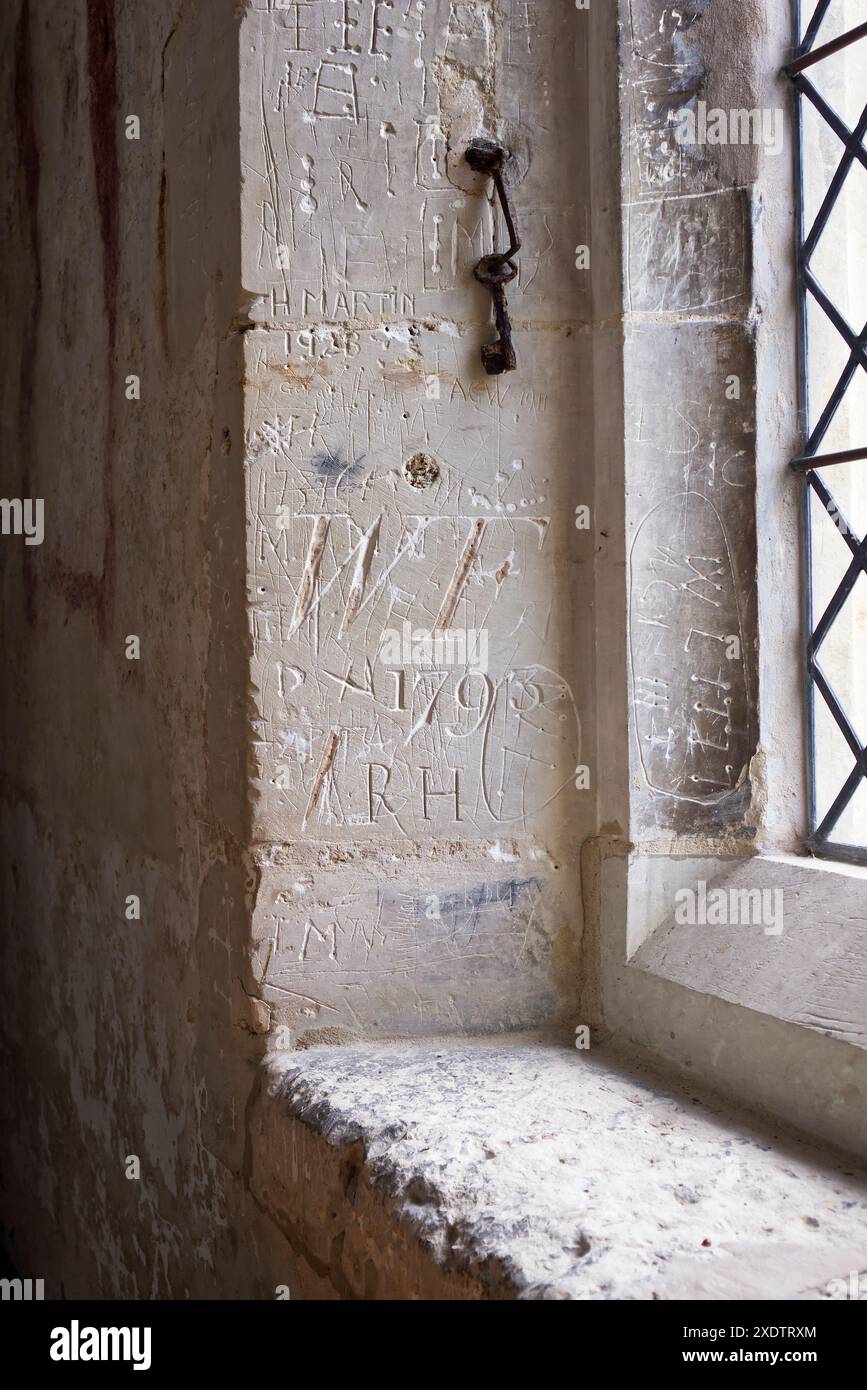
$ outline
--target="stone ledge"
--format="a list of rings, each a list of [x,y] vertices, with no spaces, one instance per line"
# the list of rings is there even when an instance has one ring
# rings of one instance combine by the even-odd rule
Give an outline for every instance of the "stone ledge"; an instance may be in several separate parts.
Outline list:
[[[867,869],[774,854],[735,861],[703,857],[637,858],[643,877],[633,886],[637,915],[650,903],[666,903],[671,909],[652,929],[631,959],[636,968],[685,986],[867,1051],[867,922],[863,914]],[[688,889],[700,911],[694,925],[677,925],[675,907],[681,890]],[[724,902],[723,923],[715,923],[709,904]],[[704,882],[704,899],[700,902],[698,888]],[[756,915],[773,912],[759,923]]]
[[[681,1091],[597,1048],[591,1054],[526,1038],[324,1048],[273,1054],[254,1160],[253,1189],[278,1225],[293,1227],[296,1248],[320,1240],[317,1277],[347,1298],[710,1299],[786,1299],[827,1297],[827,1282],[867,1268],[867,1175],[853,1164]],[[341,1155],[347,1158],[339,1183],[324,1172]],[[398,1269],[410,1246],[414,1286]]]

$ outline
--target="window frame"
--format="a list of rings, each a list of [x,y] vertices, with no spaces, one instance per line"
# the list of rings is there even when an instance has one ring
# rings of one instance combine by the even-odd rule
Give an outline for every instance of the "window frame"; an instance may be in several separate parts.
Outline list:
[[[817,468],[833,468],[834,464],[863,459],[867,483],[867,440],[862,448],[821,455],[818,451],[856,371],[867,370],[867,323],[857,332],[851,328],[811,271],[810,261],[856,158],[867,168],[867,150],[863,144],[867,128],[867,102],[853,131],[849,129],[805,75],[813,64],[853,43],[867,44],[867,24],[859,26],[826,45],[817,41],[832,0],[811,1],[812,14],[805,30],[802,26],[804,4],[798,0],[795,6],[798,42],[792,60],[783,70],[793,84],[795,147],[795,177],[796,273],[798,296],[798,386],[803,446],[800,455],[788,465],[803,480],[801,506],[802,549],[803,655],[809,830],[805,846],[810,855],[867,865],[867,846],[840,843],[831,838],[834,828],[867,777],[867,744],[862,745],[833,686],[817,662],[818,651],[862,573],[867,578],[867,534],[859,539]],[[810,429],[808,300],[811,294],[848,346],[850,354],[846,367],[814,425]],[[805,175],[802,103],[808,99],[843,144],[840,160],[811,229],[805,228]],[[816,497],[840,529],[853,557],[825,612],[816,623],[812,600],[813,552],[812,496]],[[819,820],[817,786],[816,691],[827,706],[854,758],[854,767],[823,818]]]

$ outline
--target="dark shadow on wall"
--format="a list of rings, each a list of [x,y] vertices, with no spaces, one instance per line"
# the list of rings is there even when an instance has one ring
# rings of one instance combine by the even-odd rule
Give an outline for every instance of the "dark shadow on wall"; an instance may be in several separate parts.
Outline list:
[[[46,1297],[213,1297],[214,1268],[232,1268],[218,1292],[251,1288],[231,1230],[245,1199],[244,1111],[261,1047],[244,1014],[241,957],[246,934],[244,850],[250,839],[245,750],[249,641],[246,619],[239,207],[238,18],[233,0],[162,0],[131,8],[111,0],[16,0],[0,17],[9,181],[2,392],[3,496],[44,500],[45,537],[37,547],[18,535],[2,536],[4,668],[0,817],[4,847],[0,963],[3,981],[0,1211],[16,1271],[46,1280]]]

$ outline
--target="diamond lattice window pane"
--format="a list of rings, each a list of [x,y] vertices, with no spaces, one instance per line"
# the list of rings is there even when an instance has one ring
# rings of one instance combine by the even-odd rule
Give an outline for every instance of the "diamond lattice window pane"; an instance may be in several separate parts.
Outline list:
[[[807,75],[810,82],[850,129],[854,129],[862,111],[867,90],[867,46],[861,41],[850,46],[817,62],[808,69]],[[817,35],[812,49],[818,48],[865,22],[865,0],[833,0]]]
[[[867,450],[867,372],[861,362],[859,342],[867,322],[867,171],[853,140],[867,133],[867,38],[858,37],[836,53],[819,57],[794,76],[800,91],[802,180],[799,217],[807,264],[798,274],[806,331],[805,389],[806,450],[827,464],[806,478],[811,564],[809,576],[812,718],[810,733],[810,771],[814,803],[813,847],[853,846],[857,857],[867,857],[867,777],[862,770],[862,750],[867,741],[867,556],[862,543],[867,531],[867,457],[841,463],[826,456]],[[804,7],[802,34],[815,22],[809,45],[812,52],[864,24],[866,0],[833,0],[827,5]],[[813,99],[818,94],[833,114],[821,114]]]
[[[833,496],[840,515],[845,518],[858,540],[867,535],[867,459],[834,466],[833,477],[826,480],[833,485]],[[853,448],[866,437],[863,433],[856,437],[854,433],[845,437],[845,442],[832,442],[828,447]],[[863,392],[867,398],[867,381]]]
[[[867,442],[867,372],[860,368],[854,374],[823,439],[820,452],[829,452],[855,449]],[[837,466],[826,474],[825,481],[860,538],[867,532],[867,460],[860,460],[851,464]]]
[[[841,707],[858,736],[862,746],[867,744],[867,577],[861,574],[821,646],[817,659],[822,672],[835,692]]]
[[[808,29],[813,23],[820,10],[824,7],[826,13],[820,25],[829,25],[828,30],[822,27],[817,32],[812,46],[816,47],[825,41],[824,34],[829,31],[834,19],[829,18],[828,11],[833,9],[833,0],[829,4],[827,0],[802,0],[799,6],[800,12],[800,26],[799,35],[802,45]]]
[[[820,692],[816,689],[814,711],[814,736],[817,755],[815,785],[817,825],[822,823],[850,774],[854,764],[854,757]],[[833,830],[830,837],[835,838]]]
[[[831,833],[832,842],[852,847],[867,845],[867,780],[862,780],[848,805]]]
[[[836,523],[818,496],[811,488],[810,498],[811,520],[811,543],[812,559],[810,580],[814,628],[818,625],[851,564],[853,556],[843,534],[847,523],[854,525],[841,503],[837,503]]]
[[[826,225],[811,257],[810,266],[820,284],[856,334],[860,332],[867,321],[867,202],[867,169],[857,161],[853,161],[838,193]],[[848,247],[846,256],[840,254],[841,245]]]
[[[825,311],[809,291],[806,298],[806,308],[808,339],[808,363],[809,423],[810,431],[814,430],[823,414],[828,401],[850,359],[851,351]]]
[[[802,139],[804,155],[804,236],[809,235],[845,151],[844,145],[809,99],[802,98],[800,104],[802,124]]]

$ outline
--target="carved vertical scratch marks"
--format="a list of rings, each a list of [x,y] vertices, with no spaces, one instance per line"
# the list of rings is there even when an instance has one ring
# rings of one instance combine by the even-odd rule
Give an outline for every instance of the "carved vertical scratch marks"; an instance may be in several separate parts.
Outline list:
[[[359,611],[364,595],[366,581],[372,557],[375,551],[381,515],[370,526],[364,536],[359,547],[341,627],[341,633],[345,632],[351,624]]]
[[[475,560],[478,554],[486,524],[485,519],[479,518],[474,522],[444,598],[434,628],[434,635],[438,636],[449,627],[453,619],[458,603]]]
[[[296,599],[290,633],[294,634],[306,619],[309,613],[330,522],[330,517],[321,515],[316,518],[299,589]]]
[[[309,819],[315,810],[322,792],[324,784],[331,770],[336,754],[340,738],[339,730],[331,730],[326,740],[321,758],[307,804],[303,821],[303,828],[306,828]]]

